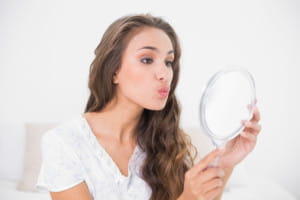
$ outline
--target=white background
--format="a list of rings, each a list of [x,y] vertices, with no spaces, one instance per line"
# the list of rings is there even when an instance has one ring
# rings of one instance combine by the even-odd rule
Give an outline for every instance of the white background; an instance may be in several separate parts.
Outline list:
[[[21,1],[14,0],[6,1],[0,0],[0,123],[16,123],[46,121],[62,121],[83,112],[88,95],[87,82],[89,66],[94,57],[93,51],[98,44],[105,29],[116,19],[127,14],[149,13],[163,17],[172,24],[179,36],[183,51],[181,75],[176,94],[182,105],[182,127],[199,127],[198,116],[198,105],[202,88],[211,75],[224,64],[235,64],[244,66],[253,74],[257,87],[258,105],[262,118],[261,123],[263,128],[256,148],[244,161],[248,171],[271,179],[279,183],[300,198],[300,160],[300,133],[299,122],[300,82],[299,78],[300,56],[300,2],[295,0],[269,1],[263,0],[241,1],[177,1],[118,1],[69,1],[54,0],[49,1],[35,0]]]

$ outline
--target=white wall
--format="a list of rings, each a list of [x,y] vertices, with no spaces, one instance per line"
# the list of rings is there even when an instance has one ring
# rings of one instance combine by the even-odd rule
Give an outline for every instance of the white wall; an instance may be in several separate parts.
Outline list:
[[[249,172],[268,177],[281,184],[300,198],[300,174],[298,170],[300,166],[299,156],[300,144],[298,114],[300,110],[299,80],[300,54],[300,2],[295,0],[269,1],[260,0],[246,1],[186,1],[178,3],[171,1],[106,1],[41,1],[37,0],[25,1],[6,1],[0,0],[0,123],[21,123],[27,121],[62,121],[82,112],[88,95],[87,80],[89,66],[93,58],[93,52],[107,26],[114,20],[125,14],[148,12],[165,18],[174,26],[180,38],[183,50],[181,77],[177,91],[178,97],[182,105],[182,126],[188,127],[199,126],[198,117],[198,106],[201,90],[208,78],[223,64],[238,64],[247,68],[254,75],[257,87],[258,103],[262,117],[261,123],[263,127],[257,148],[244,162]]]

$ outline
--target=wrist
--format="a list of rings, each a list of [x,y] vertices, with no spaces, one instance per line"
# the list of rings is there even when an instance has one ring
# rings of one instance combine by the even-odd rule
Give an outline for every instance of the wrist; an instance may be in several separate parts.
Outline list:
[[[223,168],[223,169],[225,173],[225,175],[230,176],[234,169],[234,167],[230,167],[226,168]]]
[[[234,169],[235,168],[225,168],[223,169],[225,174],[222,178],[221,178],[223,182],[222,191],[224,189],[228,181],[228,180],[230,177]]]

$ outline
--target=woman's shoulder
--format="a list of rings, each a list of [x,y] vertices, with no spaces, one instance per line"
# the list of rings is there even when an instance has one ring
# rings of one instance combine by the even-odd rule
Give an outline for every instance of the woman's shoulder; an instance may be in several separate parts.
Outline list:
[[[58,123],[52,128],[44,133],[43,138],[43,140],[51,141],[54,140],[60,140],[66,142],[77,141],[81,137],[83,136],[81,132],[84,124],[81,116],[76,116],[74,117],[69,119],[65,121]]]

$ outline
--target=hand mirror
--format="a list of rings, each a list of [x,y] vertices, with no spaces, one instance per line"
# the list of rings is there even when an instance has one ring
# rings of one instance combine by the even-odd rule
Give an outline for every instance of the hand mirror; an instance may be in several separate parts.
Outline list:
[[[253,108],[255,104],[256,95],[255,92],[255,83],[251,74],[245,68],[234,66],[227,66],[216,73],[211,77],[203,89],[200,104],[200,123],[204,133],[208,135],[216,148],[223,146],[230,140],[238,135],[244,128],[244,126],[241,122],[241,120],[250,120],[253,115]]]

